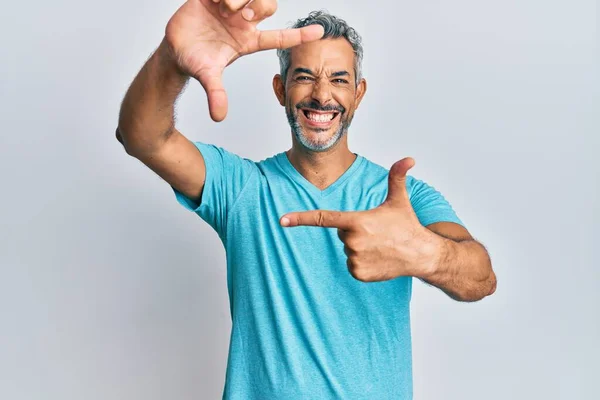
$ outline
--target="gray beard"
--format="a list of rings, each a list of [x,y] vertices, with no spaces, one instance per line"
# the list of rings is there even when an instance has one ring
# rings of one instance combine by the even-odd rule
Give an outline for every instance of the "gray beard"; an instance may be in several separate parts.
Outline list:
[[[288,105],[286,109],[287,118],[293,134],[301,145],[307,149],[314,152],[323,152],[328,150],[338,143],[347,132],[352,120],[345,119],[341,119],[337,130],[327,141],[312,140],[306,135],[298,120],[298,116],[292,112],[292,107]],[[323,132],[328,131],[325,129],[316,129],[317,132]]]

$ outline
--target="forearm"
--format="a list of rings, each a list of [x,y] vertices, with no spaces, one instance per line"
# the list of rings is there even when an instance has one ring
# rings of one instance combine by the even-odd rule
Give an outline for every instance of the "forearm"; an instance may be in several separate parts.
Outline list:
[[[479,300],[493,293],[496,288],[496,277],[493,271],[490,258],[485,248],[481,244],[474,240],[456,241],[442,237],[438,235],[439,240],[432,268],[419,277],[426,282],[441,289],[452,298],[456,300],[469,302]]]
[[[120,109],[118,130],[117,135],[129,154],[134,155],[152,151],[165,140],[174,127],[174,114],[175,102],[190,78],[180,72],[168,52],[164,39],[158,48],[142,68],[131,84],[125,96]]]

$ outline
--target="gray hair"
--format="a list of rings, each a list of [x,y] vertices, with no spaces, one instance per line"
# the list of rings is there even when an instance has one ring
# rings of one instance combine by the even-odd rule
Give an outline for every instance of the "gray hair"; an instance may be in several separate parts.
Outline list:
[[[322,39],[343,37],[350,43],[355,53],[354,70],[357,86],[362,78],[362,65],[363,55],[362,38],[358,33],[343,20],[322,10],[311,12],[307,17],[296,21],[290,28],[301,28],[309,25],[320,24],[324,29],[324,35]],[[291,49],[278,49],[277,54],[280,65],[280,74],[285,86],[287,75],[291,62]]]

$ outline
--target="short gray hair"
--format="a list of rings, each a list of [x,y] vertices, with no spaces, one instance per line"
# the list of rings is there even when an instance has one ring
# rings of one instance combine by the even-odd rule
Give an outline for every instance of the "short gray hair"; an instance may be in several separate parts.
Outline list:
[[[362,38],[358,33],[343,20],[323,10],[311,12],[307,17],[296,21],[290,28],[299,28],[316,24],[321,25],[324,29],[324,34],[322,39],[344,37],[351,45],[355,53],[354,68],[357,86],[362,78],[362,65],[363,55]],[[285,86],[287,75],[291,62],[291,49],[278,49],[277,53],[280,65],[280,75]]]

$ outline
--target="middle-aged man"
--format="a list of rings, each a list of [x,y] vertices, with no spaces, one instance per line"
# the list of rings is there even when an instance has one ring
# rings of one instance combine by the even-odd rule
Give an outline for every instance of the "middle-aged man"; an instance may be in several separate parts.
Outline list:
[[[412,399],[412,363],[410,321],[411,277],[417,277],[460,301],[475,301],[493,293],[497,282],[486,249],[473,239],[444,197],[434,188],[406,173],[415,163],[410,157],[396,162],[389,171],[349,150],[347,141],[348,129],[367,87],[361,73],[362,48],[360,36],[342,20],[324,12],[313,12],[289,29],[278,31],[258,31],[256,25],[276,11],[276,0],[188,0],[169,20],[163,41],[135,78],[123,101],[116,135],[128,154],[140,160],[171,185],[180,204],[200,215],[219,235],[227,254],[227,277],[232,323],[229,357],[223,398],[232,400],[357,399]],[[174,103],[191,77],[199,81],[207,92],[210,114],[215,122],[225,119],[228,101],[220,79],[225,67],[242,55],[277,47],[281,72],[272,79],[276,98],[284,108],[291,128],[292,148],[256,163],[215,146],[187,140],[174,126]]]

